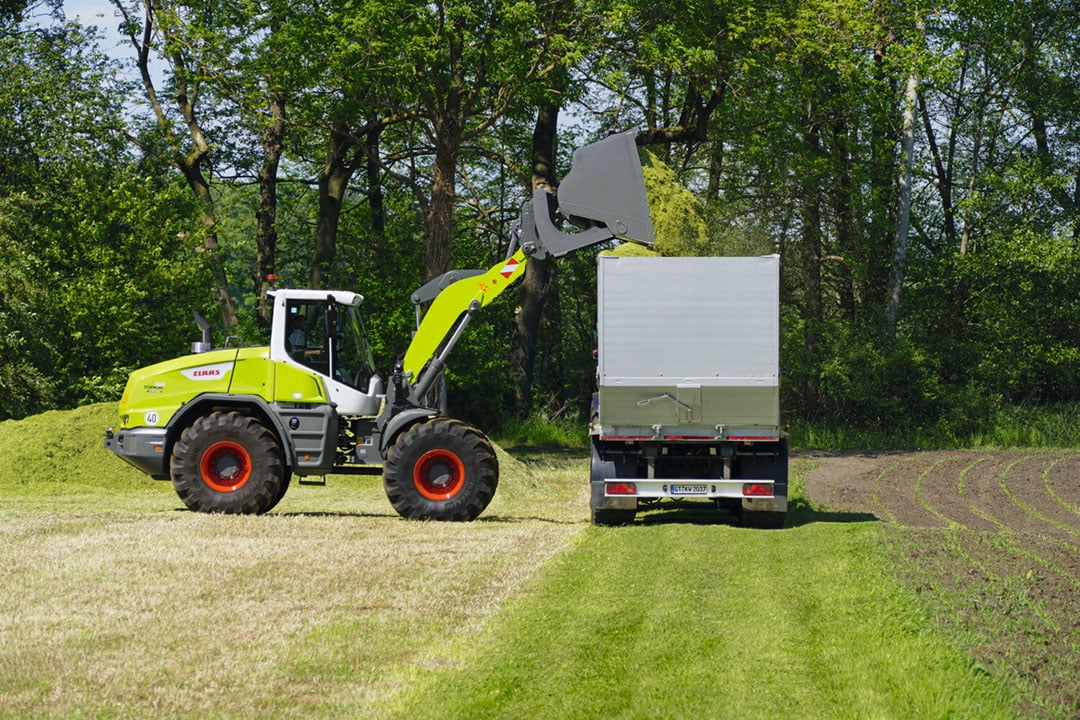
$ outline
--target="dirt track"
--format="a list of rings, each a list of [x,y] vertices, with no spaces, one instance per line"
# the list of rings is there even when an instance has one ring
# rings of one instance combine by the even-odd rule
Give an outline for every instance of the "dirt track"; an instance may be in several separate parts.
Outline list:
[[[800,455],[808,498],[817,506],[845,512],[872,513],[886,523],[904,579],[927,600],[939,623],[960,635],[977,660],[993,672],[1012,677],[1033,698],[1027,716],[1080,718],[1080,681],[1074,668],[1080,667],[1080,621],[1074,608],[1080,592],[1080,453],[1067,451],[1029,451],[983,452],[970,451],[866,455]]]

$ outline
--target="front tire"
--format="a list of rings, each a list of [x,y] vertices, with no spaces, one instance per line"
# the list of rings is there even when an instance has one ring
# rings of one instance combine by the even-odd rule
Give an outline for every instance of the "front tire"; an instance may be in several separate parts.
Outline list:
[[[471,521],[481,514],[493,498],[498,482],[498,464],[492,444],[479,430],[465,423],[449,418],[436,418],[413,425],[401,433],[389,448],[383,471],[384,489],[391,504],[401,516],[410,519],[452,521]]]
[[[255,419],[235,412],[216,412],[198,419],[182,433],[173,449],[170,466],[172,481],[177,494],[189,509],[201,512],[239,514],[260,514],[266,512],[279,502],[287,488],[289,474],[284,465],[281,447],[272,433]]]

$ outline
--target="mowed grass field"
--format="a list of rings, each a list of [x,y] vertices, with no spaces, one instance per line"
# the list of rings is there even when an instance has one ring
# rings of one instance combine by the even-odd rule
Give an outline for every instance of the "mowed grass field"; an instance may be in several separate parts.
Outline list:
[[[917,596],[896,578],[881,523],[868,514],[830,512],[795,494],[789,529],[769,532],[745,529],[701,505],[663,506],[626,528],[595,528],[588,525],[587,457],[561,454],[517,458],[501,453],[501,488],[484,516],[470,524],[416,523],[399,519],[384,498],[379,477],[330,477],[326,487],[293,486],[275,511],[264,517],[209,516],[186,512],[168,484],[149,480],[101,448],[101,435],[112,419],[109,405],[0,423],[0,717],[459,718],[1015,718],[1018,700],[1005,682],[974,662],[930,623]],[[792,464],[797,489],[801,464]]]

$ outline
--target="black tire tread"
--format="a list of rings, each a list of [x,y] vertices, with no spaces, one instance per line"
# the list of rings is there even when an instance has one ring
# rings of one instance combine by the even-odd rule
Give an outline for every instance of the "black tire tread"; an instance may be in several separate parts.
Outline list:
[[[480,515],[490,502],[497,488],[499,474],[497,457],[489,440],[480,430],[459,420],[443,417],[437,417],[413,425],[400,433],[388,450],[383,470],[384,489],[391,504],[400,515],[408,519],[450,521],[471,521]],[[416,489],[412,474],[415,463],[424,452],[439,447],[454,451],[462,461],[466,470],[465,485],[457,495],[445,501],[436,501],[426,498]]]
[[[233,411],[212,413],[199,418],[182,432],[172,451],[170,469],[173,485],[179,497],[189,509],[200,512],[238,514],[263,514],[279,502],[288,486],[288,479],[291,475],[285,467],[280,446],[274,435],[254,418]],[[244,487],[232,493],[218,492],[206,485],[199,471],[199,462],[202,451],[219,439],[230,439],[244,445],[250,454],[253,466],[252,476]]]

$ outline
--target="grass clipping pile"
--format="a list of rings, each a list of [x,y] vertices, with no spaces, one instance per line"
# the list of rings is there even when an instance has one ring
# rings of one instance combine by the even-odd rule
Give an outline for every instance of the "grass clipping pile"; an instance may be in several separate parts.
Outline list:
[[[614,255],[626,257],[641,256],[702,256],[714,254],[705,219],[705,209],[701,202],[688,190],[680,184],[674,170],[650,152],[646,151],[642,153],[642,166],[650,212],[654,228],[655,244],[652,250],[635,243],[623,243],[609,253]]]

